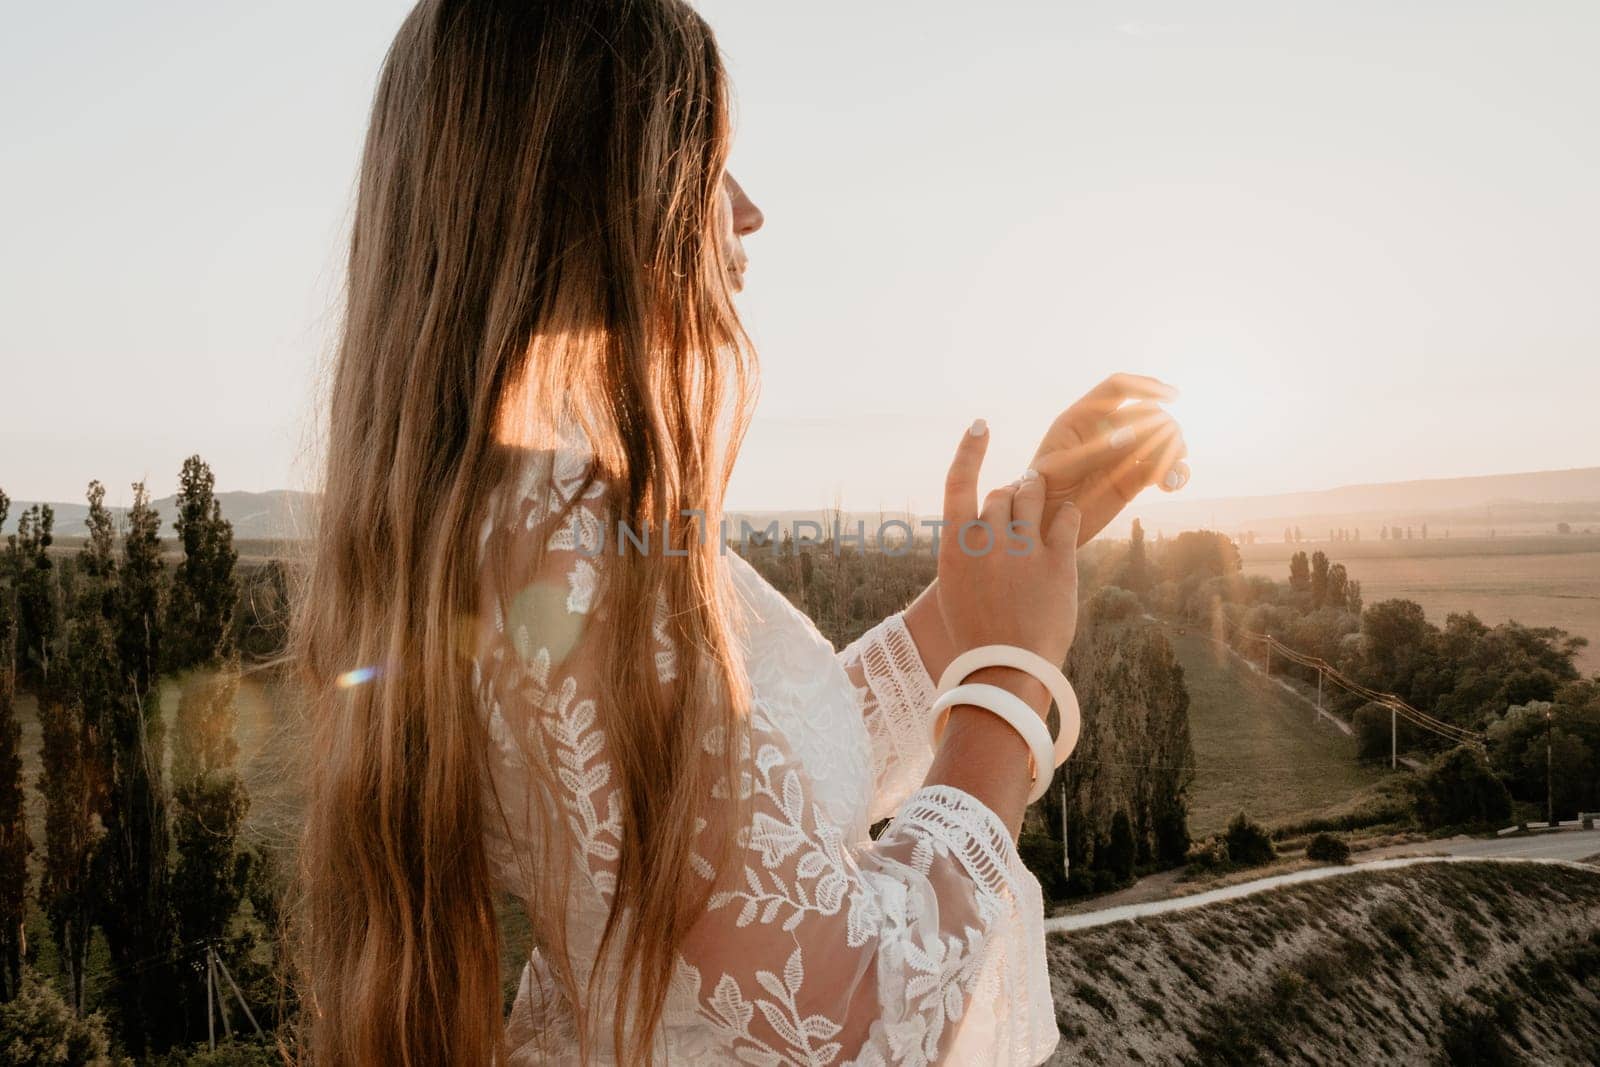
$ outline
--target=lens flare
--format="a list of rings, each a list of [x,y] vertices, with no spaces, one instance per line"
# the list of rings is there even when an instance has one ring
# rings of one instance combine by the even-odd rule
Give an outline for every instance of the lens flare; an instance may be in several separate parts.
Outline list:
[[[336,684],[340,689],[349,689],[371,681],[379,674],[377,666],[365,666],[345,672],[338,677]]]

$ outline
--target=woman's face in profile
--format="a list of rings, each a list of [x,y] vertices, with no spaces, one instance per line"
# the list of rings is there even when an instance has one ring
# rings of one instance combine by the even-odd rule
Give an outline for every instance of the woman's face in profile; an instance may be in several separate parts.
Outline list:
[[[759,230],[764,222],[763,214],[732,175],[725,172],[723,183],[723,240],[725,257],[729,267],[731,285],[736,292],[743,289],[745,272],[748,266],[748,256],[743,247],[743,238]]]

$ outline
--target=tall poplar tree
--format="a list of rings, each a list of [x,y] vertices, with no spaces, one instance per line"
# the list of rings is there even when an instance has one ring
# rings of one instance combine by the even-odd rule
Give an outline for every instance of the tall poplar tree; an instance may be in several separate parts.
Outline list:
[[[0,1002],[8,1002],[20,992],[27,883],[27,860],[32,848],[26,822],[20,747],[20,726],[15,713],[16,654],[17,620],[13,605],[19,600],[22,581],[14,569],[15,554],[8,553],[8,583],[0,588]],[[9,513],[9,498],[0,492],[0,528]]]
[[[116,560],[114,523],[104,504],[104,487],[96,480],[88,488],[87,542],[75,561],[77,578],[66,628],[65,685],[52,699],[41,701],[42,763],[39,785],[46,802],[46,852],[39,899],[47,915],[73,1012],[82,1015],[88,955],[99,898],[93,867],[96,847],[101,839],[99,815],[107,804],[105,730],[113,705],[122,692],[115,631]]]
[[[173,1032],[174,938],[169,893],[170,878],[168,800],[163,775],[163,737],[157,670],[161,655],[163,582],[159,520],[143,484],[138,482],[126,521],[115,599],[115,635],[119,667],[119,691],[107,723],[108,795],[104,813],[106,837],[98,853],[104,897],[99,916],[112,958],[113,983],[125,1040],[136,1055],[167,1045]]]
[[[34,504],[18,517],[16,532],[8,537],[8,551],[14,602],[13,626],[18,671],[31,682],[46,686],[49,682],[52,659],[60,635],[59,602],[54,563],[48,551],[53,542],[54,511],[48,504]]]
[[[1310,588],[1312,596],[1312,608],[1318,609],[1324,606],[1328,597],[1329,575],[1329,560],[1325,553],[1319,550],[1313,554],[1311,564]]]
[[[236,768],[235,709],[239,677],[239,658],[233,642],[233,612],[238,599],[232,529],[215,498],[213,472],[198,455],[186,460],[181,475],[176,526],[185,554],[175,571],[167,619],[168,662],[185,672],[173,739],[173,832],[178,856],[171,889],[179,942],[188,945],[207,942],[229,952],[226,934],[246,892],[248,864],[238,842],[249,799]],[[186,1003],[196,1009],[203,1000],[203,983],[192,975]]]
[[[220,502],[215,499],[213,471],[199,455],[188,457],[181,471],[175,526],[185,555],[174,572],[167,613],[165,653],[169,668],[180,670],[209,662],[225,653],[238,594],[234,573],[237,560],[231,524],[222,517]]]
[[[1310,566],[1307,554],[1303,551],[1295,553],[1290,560],[1290,573],[1289,584],[1292,591],[1303,592],[1309,591],[1311,586]]]
[[[1150,587],[1144,532],[1141,521],[1136,517],[1132,522],[1129,554],[1127,560],[1124,581],[1127,588],[1137,593],[1142,593]]]

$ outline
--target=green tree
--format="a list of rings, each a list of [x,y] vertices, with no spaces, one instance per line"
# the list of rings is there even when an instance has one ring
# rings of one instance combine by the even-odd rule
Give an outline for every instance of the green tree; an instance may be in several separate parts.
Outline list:
[[[164,649],[170,669],[182,669],[209,662],[226,653],[232,636],[232,616],[238,597],[234,570],[237,559],[231,524],[222,517],[220,502],[215,499],[213,471],[197,454],[186,459],[181,472],[175,525],[185,555],[175,570],[168,599]]]
[[[1132,880],[1136,862],[1136,847],[1132,823],[1126,811],[1118,810],[1112,819],[1110,835],[1104,849],[1102,860],[1103,869],[1110,870],[1120,883]]]
[[[1562,686],[1553,701],[1535,701],[1510,707],[1488,726],[1491,762],[1516,798],[1543,806],[1548,798],[1553,801],[1558,817],[1579,811],[1600,810],[1600,681],[1584,680]]]
[[[1427,711],[1427,706],[1413,699],[1412,687],[1419,674],[1431,667],[1430,644],[1438,629],[1428,623],[1421,606],[1414,601],[1394,599],[1374,604],[1361,616],[1363,641],[1358,680],[1379,691],[1394,693]]]
[[[213,472],[198,455],[189,457],[181,472],[176,526],[185,554],[174,572],[164,637],[168,663],[184,671],[172,745],[172,829],[177,855],[171,888],[179,942],[186,945],[209,943],[228,949],[224,938],[244,896],[247,870],[238,840],[248,806],[248,794],[236,770],[235,709],[240,665],[233,643],[232,614],[238,598],[232,529],[215,498]],[[203,981],[191,973],[186,1001],[196,1010],[203,1001]],[[231,965],[239,965],[238,954],[229,953]],[[237,945],[240,953],[249,952],[251,944]]]
[[[1078,694],[1083,717],[1080,741],[1073,760],[1057,771],[1057,781],[1035,808],[1049,834],[1062,834],[1062,796],[1066,796],[1065,835],[1074,888],[1083,891],[1094,884],[1093,872],[1105,872],[1105,879],[1120,880],[1127,864],[1112,843],[1121,839],[1116,823],[1120,812],[1131,832],[1133,864],[1181,862],[1187,847],[1187,792],[1193,777],[1194,757],[1188,722],[1188,695],[1181,666],[1160,627],[1114,610],[1113,604],[1130,596],[1123,590],[1101,590],[1088,605],[1065,669]]]
[[[1418,781],[1418,813],[1424,825],[1430,829],[1448,826],[1500,824],[1511,816],[1511,799],[1506,787],[1494,774],[1480,748],[1462,744],[1438,756]]]
[[[128,1062],[113,1058],[104,1020],[99,1014],[80,1019],[56,992],[30,972],[23,979],[20,995],[8,1003],[0,1004],[0,1053],[9,1067],[117,1067]]]
[[[1290,575],[1289,582],[1291,590],[1295,592],[1308,592],[1311,587],[1310,567],[1307,555],[1304,551],[1298,551],[1290,558]]]
[[[40,895],[68,988],[68,1002],[76,1014],[84,1010],[84,985],[99,893],[94,874],[95,851],[101,839],[101,816],[107,800],[104,743],[107,725],[123,690],[114,626],[116,589],[115,525],[104,504],[104,487],[96,480],[88,488],[87,542],[75,561],[76,583],[66,627],[65,687],[40,705],[42,744],[39,786],[46,803],[46,848]]]
[[[142,483],[134,486],[134,503],[127,516],[115,600],[120,691],[107,722],[108,797],[103,815],[107,834],[97,855],[104,898],[98,913],[111,956],[114,994],[120,1012],[122,1037],[136,1055],[169,1044],[174,1028],[174,1006],[170,991],[177,983],[173,956],[175,944],[169,894],[170,875],[168,798],[163,775],[164,740],[156,670],[160,662],[163,585],[158,516]]]
[[[1314,553],[1311,562],[1310,589],[1313,609],[1319,609],[1327,603],[1329,587],[1329,560],[1325,553],[1319,550]]]
[[[53,543],[54,511],[48,504],[28,507],[19,517],[16,532],[8,537],[8,568],[13,586],[15,642],[19,670],[25,677],[41,684],[49,684],[52,657],[59,638],[59,611],[55,567],[48,550]]]
[[[1149,589],[1150,582],[1146,553],[1144,532],[1140,519],[1136,518],[1132,521],[1130,545],[1122,579],[1118,584],[1140,595]]]
[[[1328,568],[1327,581],[1326,602],[1328,606],[1344,609],[1349,607],[1349,598],[1350,584],[1346,567],[1341,563],[1334,563]]]
[[[21,731],[15,712],[15,629],[8,612],[0,609],[5,617],[0,617],[0,1002],[9,1001],[18,995],[22,980],[23,948],[23,923],[26,911],[27,861],[33,847],[27,826],[20,747]]]
[[[1227,535],[1213,531],[1185,531],[1166,544],[1161,557],[1161,570],[1165,578],[1179,581],[1229,576],[1241,572],[1241,563],[1238,549]]]
[[[81,710],[67,700],[52,696],[41,699],[39,709],[42,740],[39,786],[45,800],[45,856],[38,898],[47,916],[67,987],[67,1000],[76,1014],[83,1011],[86,970],[97,896],[92,877],[92,860],[98,835],[91,761],[86,758]]]

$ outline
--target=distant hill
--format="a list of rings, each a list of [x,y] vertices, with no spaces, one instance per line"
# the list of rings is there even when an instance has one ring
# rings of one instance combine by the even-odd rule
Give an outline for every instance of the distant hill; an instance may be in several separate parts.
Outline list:
[[[241,540],[292,540],[301,535],[313,499],[310,494],[287,490],[274,490],[265,492],[223,492],[216,494],[224,515],[233,525],[235,538]],[[87,504],[51,502],[55,515],[55,534],[68,537],[86,535]],[[177,498],[173,495],[154,500],[153,504],[162,519],[164,535],[170,533],[177,513]],[[11,510],[13,518],[32,502],[14,501]],[[127,508],[113,506],[109,510],[120,520]]]
[[[1211,528],[1232,534],[1251,532],[1271,540],[1280,538],[1286,526],[1301,525],[1307,536],[1323,536],[1329,528],[1361,529],[1363,537],[1376,537],[1379,526],[1431,524],[1436,530],[1453,529],[1457,536],[1480,536],[1494,530],[1502,534],[1552,532],[1558,522],[1600,530],[1600,466],[1565,470],[1346,486],[1318,491],[1246,497],[1192,499],[1146,492],[1109,532],[1125,537],[1132,518],[1137,516],[1148,531],[1172,534],[1186,529]]]
[[[1325,534],[1328,527],[1362,528],[1364,537],[1376,537],[1379,524],[1420,525],[1454,529],[1456,536],[1482,535],[1493,529],[1502,534],[1552,532],[1558,522],[1600,531],[1600,467],[1569,470],[1349,486],[1290,494],[1191,500],[1148,491],[1106,532],[1113,537],[1126,537],[1132,518],[1138,516],[1147,530],[1171,535],[1185,529],[1213,528],[1234,534],[1251,531],[1267,539],[1278,539],[1286,526],[1301,525],[1308,536]],[[224,512],[241,540],[292,540],[304,533],[312,495],[287,489],[259,492],[218,493]],[[758,531],[777,521],[780,531],[795,532],[798,523],[817,522],[826,538],[836,517],[847,535],[862,525],[870,539],[886,520],[908,521],[924,537],[930,532],[918,522],[935,516],[914,516],[902,511],[836,511],[824,508],[729,512],[729,532],[736,537],[742,520]],[[86,504],[54,503],[57,534],[69,537],[85,533]],[[168,528],[176,510],[175,496],[154,502]],[[14,515],[30,502],[13,502]]]

